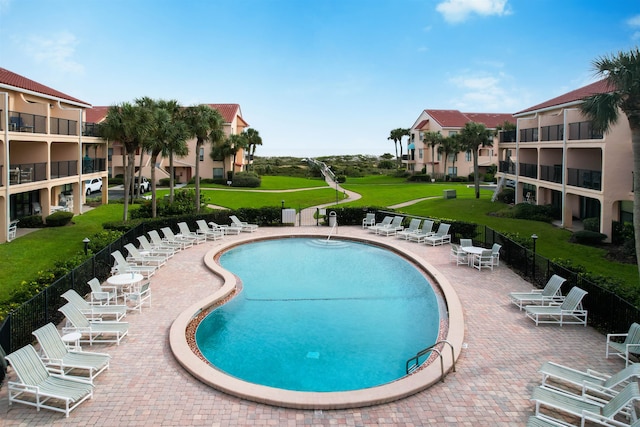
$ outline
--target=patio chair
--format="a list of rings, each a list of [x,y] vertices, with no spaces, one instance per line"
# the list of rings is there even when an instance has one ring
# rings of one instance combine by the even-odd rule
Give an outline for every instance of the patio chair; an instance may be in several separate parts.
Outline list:
[[[513,292],[509,294],[510,301],[522,310],[525,305],[547,305],[551,303],[561,303],[564,299],[561,293],[561,286],[565,283],[566,279],[554,274],[549,279],[547,283],[543,289],[533,289],[529,292]]]
[[[437,231],[431,236],[427,236],[424,240],[425,244],[429,244],[433,246],[440,245],[451,242],[451,235],[449,234],[450,224],[440,223]]]
[[[572,427],[572,425],[555,419],[542,414],[531,416],[528,419],[526,426],[529,427]]]
[[[482,270],[482,268],[488,268],[492,270],[494,265],[493,261],[492,252],[489,248],[488,250],[483,250],[480,254],[476,254],[472,256],[471,262],[473,267],[479,270]]]
[[[172,230],[168,227],[163,227],[161,230],[164,236],[163,241],[168,242],[174,244],[181,244],[181,249],[185,249],[193,246],[193,240],[179,236],[175,235]]]
[[[149,241],[145,235],[136,237],[140,244],[139,249],[151,255],[160,256],[164,256],[167,260],[173,256],[177,250],[177,248],[167,247],[154,247]]]
[[[86,316],[91,319],[101,320],[106,317],[112,317],[117,321],[121,320],[125,315],[126,317],[127,307],[123,305],[93,305],[88,302],[74,290],[69,290],[64,293],[61,296]]]
[[[539,415],[541,406],[550,408],[555,411],[567,413],[580,418],[583,426],[586,420],[600,420],[599,423],[614,421],[616,416],[620,414],[631,417],[634,421],[636,420],[635,411],[632,405],[636,401],[640,399],[640,393],[637,383],[633,382],[627,385],[624,389],[610,400],[603,404],[590,400],[590,396],[579,396],[540,386],[534,389],[531,400],[535,401],[535,414]]]
[[[414,241],[420,243],[424,242],[425,238],[434,234],[433,229],[434,221],[430,220],[423,220],[422,227],[415,232],[409,235],[408,238],[409,241]]]
[[[93,386],[89,381],[79,378],[51,374],[37,354],[32,345],[28,345],[6,356],[17,376],[17,381],[8,381],[8,390],[9,404],[18,403],[36,407],[39,412],[41,408],[63,413],[68,417],[70,412],[86,400],[93,398]]]
[[[259,225],[255,224],[250,224],[246,222],[240,221],[235,215],[231,215],[230,220],[232,221],[231,225],[233,226],[240,227],[243,232],[253,232],[257,231]]]
[[[127,301],[131,301],[134,303],[133,307],[129,307],[130,309],[137,310],[142,313],[142,308],[145,303],[148,303],[148,307],[151,308],[151,295],[150,282],[148,281],[141,285],[134,287],[133,291],[125,293],[125,297]]]
[[[10,241],[14,240],[16,238],[17,230],[17,225],[19,221],[20,220],[13,220],[15,221],[11,221],[9,225],[8,230],[7,240]]]
[[[375,233],[377,233],[377,229],[381,227],[386,227],[392,222],[393,218],[392,216],[385,216],[381,222],[369,227],[369,231]]]
[[[158,267],[163,266],[166,262],[166,257],[142,253],[131,243],[129,243],[124,246],[128,253],[128,257],[125,259],[129,262],[140,265],[152,265]]]
[[[492,252],[492,258],[494,266],[499,266],[499,264],[500,250],[502,246],[500,244],[494,243],[491,250]]]
[[[450,253],[449,260],[456,262],[456,265],[469,265],[469,262],[467,254],[459,245],[455,244],[451,244],[451,249]]]
[[[80,342],[87,342],[92,346],[94,342],[105,343],[111,343],[115,342],[118,346],[121,340],[127,335],[129,326],[128,322],[108,321],[94,321],[90,320],[69,302],[58,309],[66,316],[68,326],[63,327],[63,333],[76,332],[82,333],[83,338],[86,334],[87,339],[80,338]]]
[[[587,321],[587,310],[582,309],[582,300],[587,292],[577,287],[573,287],[564,300],[560,305],[551,303],[556,305],[539,306],[529,305],[525,307],[527,317],[531,318],[535,322],[537,327],[540,323],[558,324],[561,326],[565,324],[580,324],[586,327]]]
[[[185,222],[180,222],[176,225],[178,225],[180,233],[178,236],[180,238],[192,240],[196,244],[200,244],[206,242],[206,236],[190,230],[188,224]]]
[[[41,349],[44,354],[41,358],[48,370],[52,370],[61,375],[66,375],[80,371],[87,371],[89,381],[93,384],[94,378],[109,368],[110,355],[103,353],[99,353],[79,351],[70,351],[61,338],[57,329],[51,322],[34,331],[33,334],[37,339]]]
[[[471,247],[473,246],[473,242],[472,239],[464,238],[462,238],[461,237],[459,246],[462,247]]]
[[[376,227],[376,234],[385,235],[385,236],[394,235],[398,232],[403,230],[402,222],[404,218],[401,216],[395,216],[389,225],[385,227]]]
[[[212,221],[208,223],[211,228],[217,231],[222,231],[225,235],[234,234],[238,235],[242,232],[242,228],[243,227],[239,226],[224,224],[220,225]]]
[[[102,286],[97,278],[93,278],[87,282],[90,286],[91,292],[90,296],[92,304],[108,305],[113,304],[117,304],[117,291],[115,287],[109,286]]]
[[[364,229],[369,227],[375,225],[375,213],[367,213],[365,217],[362,221],[362,228]]]
[[[165,240],[161,238],[157,230],[152,230],[148,232],[149,238],[150,236],[152,246],[156,249],[161,249],[168,248],[172,249],[176,252],[184,248],[183,247],[182,243],[178,242],[172,242]]]
[[[198,226],[197,232],[205,237],[205,239],[214,240],[214,241],[223,238],[225,233],[221,230],[215,229],[207,224],[205,220],[197,220],[196,223]]]
[[[156,266],[148,265],[140,265],[129,263],[118,249],[110,254],[115,258],[115,264],[112,269],[112,272],[120,274],[125,273],[137,273],[141,274],[146,278],[151,277],[155,272],[157,268]]]
[[[559,388],[549,383],[549,379],[556,383],[560,382],[581,389],[584,396],[587,388],[595,386],[604,389],[614,390],[618,388],[626,386],[632,380],[637,381],[640,377],[640,364],[635,364],[627,367],[612,375],[601,373],[594,370],[581,371],[549,361],[542,365],[539,371],[542,375],[542,381],[541,385],[550,388]]]
[[[399,238],[404,237],[406,241],[407,240],[409,235],[418,231],[420,227],[421,223],[421,219],[411,219],[411,220],[408,227],[407,228],[397,232],[396,234]]]
[[[628,366],[630,360],[630,356],[638,357],[640,354],[640,324],[634,322],[630,327],[628,333],[607,334],[606,347],[606,359],[611,355],[616,355],[625,359],[625,366]],[[624,341],[620,342],[614,341],[615,339],[624,337]],[[610,352],[610,348],[614,350]]]

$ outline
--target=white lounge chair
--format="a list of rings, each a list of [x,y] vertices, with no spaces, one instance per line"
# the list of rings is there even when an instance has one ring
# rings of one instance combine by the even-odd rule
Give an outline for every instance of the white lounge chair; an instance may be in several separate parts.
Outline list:
[[[132,243],[129,243],[124,246],[127,251],[129,255],[126,259],[129,262],[140,265],[152,265],[158,267],[163,266],[166,262],[166,256],[150,255],[152,254],[144,253],[140,252]]]
[[[396,235],[400,238],[405,238],[405,240],[408,240],[410,234],[412,234],[418,231],[420,227],[421,223],[421,219],[411,219],[411,220],[408,227],[407,228],[397,232]]]
[[[117,304],[117,291],[115,287],[111,286],[102,286],[97,278],[93,278],[87,282],[90,287],[91,291],[91,303],[104,305]]]
[[[129,325],[127,322],[109,321],[91,321],[82,313],[70,303],[67,303],[58,310],[65,315],[69,326],[63,327],[63,333],[76,332],[80,333],[83,337],[87,335],[87,339],[80,338],[80,342],[88,342],[91,346],[95,342],[114,342],[119,345],[121,340],[128,334]]]
[[[376,234],[388,236],[390,235],[394,235],[398,232],[403,230],[402,222],[404,218],[401,216],[395,216],[389,225],[384,227],[376,227]]]
[[[155,272],[157,268],[156,266],[148,265],[139,265],[130,263],[127,261],[119,250],[114,251],[110,254],[114,257],[115,264],[112,270],[115,273],[121,274],[124,273],[137,273],[142,274],[146,278],[151,277]]]
[[[533,289],[529,292],[513,292],[509,294],[510,301],[522,310],[525,305],[547,305],[551,303],[561,303],[564,299],[561,293],[561,287],[566,280],[566,279],[554,274],[549,279],[547,283],[543,289]]]
[[[197,220],[196,223],[198,226],[197,232],[205,237],[205,239],[212,240],[217,240],[223,238],[225,234],[221,229],[217,229],[212,227],[207,224],[205,220]]]
[[[149,238],[150,236],[152,246],[157,249],[160,248],[160,249],[167,248],[172,249],[176,252],[184,248],[183,247],[182,243],[178,242],[171,242],[164,239],[160,237],[160,235],[157,230],[152,230],[148,232]]]
[[[175,235],[172,230],[168,227],[163,227],[161,230],[164,236],[163,241],[168,243],[175,244],[179,244],[182,250],[193,246],[194,241],[191,239],[184,238],[180,236]]]
[[[630,356],[638,357],[640,354],[640,324],[633,322],[627,333],[623,333],[607,334],[606,347],[606,359],[611,355],[616,355],[625,359],[625,367],[630,363]],[[624,342],[616,342],[615,339],[621,338],[624,337]],[[614,350],[610,352],[610,348]]]
[[[236,227],[240,227],[243,232],[253,232],[257,231],[259,225],[255,224],[250,224],[246,222],[240,221],[235,215],[231,215],[230,220],[232,221],[231,225]]]
[[[180,222],[177,224],[181,233],[176,237],[192,240],[195,244],[199,244],[203,243],[207,240],[205,236],[196,232],[190,230],[189,225],[185,222]]]
[[[408,237],[408,241],[414,241],[420,243],[424,242],[425,238],[434,234],[433,229],[434,221],[430,220],[424,220],[421,228],[414,233],[411,233]]]
[[[440,223],[437,231],[433,235],[425,237],[424,241],[425,243],[433,246],[440,245],[451,242],[451,235],[449,234],[450,224]]]
[[[555,383],[562,383],[581,390],[581,394],[585,394],[587,388],[596,386],[601,389],[605,389],[614,390],[626,386],[630,380],[636,380],[640,379],[640,364],[635,364],[627,367],[612,375],[606,374],[589,369],[586,371],[581,371],[549,361],[542,365],[539,371],[542,375],[542,385],[549,388],[558,388]]]
[[[36,338],[44,354],[41,358],[49,370],[55,370],[56,373],[63,375],[81,373],[77,371],[86,371],[89,381],[93,384],[94,378],[109,368],[110,355],[103,353],[99,353],[79,351],[70,351],[65,344],[60,336],[58,331],[52,323],[49,323],[44,326],[34,331],[33,334]]]
[[[167,259],[172,257],[178,249],[167,246],[163,247],[154,247],[149,241],[146,236],[142,235],[137,237],[140,244],[139,250],[146,252],[148,254],[158,256],[163,256]]]
[[[105,318],[114,318],[114,320],[118,321],[125,317],[127,312],[127,307],[123,305],[93,305],[88,302],[74,290],[69,290],[64,293],[61,296],[74,306],[82,313],[90,319],[101,320]]]
[[[37,354],[34,348],[30,344],[6,356],[17,376],[18,381],[8,381],[9,404],[18,403],[36,407],[39,412],[41,408],[64,413],[67,418],[70,412],[83,402],[93,397],[93,385],[87,380],[74,377],[51,374]]]
[[[377,233],[377,229],[381,227],[386,227],[390,224],[394,217],[390,216],[385,216],[381,222],[369,227],[369,231],[374,232],[372,233]]]
[[[362,228],[364,229],[369,227],[375,225],[375,213],[367,213],[365,217],[362,221]]]
[[[561,326],[565,324],[580,324],[586,327],[587,321],[587,311],[582,308],[582,300],[587,292],[577,287],[573,287],[561,304],[551,303],[554,305],[539,306],[529,305],[525,307],[527,317],[531,318],[535,322],[537,327],[540,323],[558,324]]]

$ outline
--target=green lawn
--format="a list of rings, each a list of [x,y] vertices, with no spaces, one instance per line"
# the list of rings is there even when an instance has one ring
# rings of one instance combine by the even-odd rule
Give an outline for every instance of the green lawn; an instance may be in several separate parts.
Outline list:
[[[352,206],[389,206],[413,200],[425,198],[442,198],[444,189],[455,189],[458,197],[473,197],[474,193],[474,188],[467,188],[467,184],[453,183],[408,183],[386,182],[382,184],[362,184],[354,183],[350,180],[342,186],[346,189],[359,193],[363,198],[348,204]],[[489,194],[493,193],[482,189],[481,193]]]
[[[261,176],[261,186],[255,189],[264,190],[283,190],[307,188],[320,187],[326,187],[327,185],[323,179],[317,178],[305,178],[281,176]],[[230,188],[227,186],[218,184],[202,183],[200,188]],[[234,190],[241,191],[247,191],[251,189],[234,188]],[[193,188],[194,184],[189,184],[187,188]]]

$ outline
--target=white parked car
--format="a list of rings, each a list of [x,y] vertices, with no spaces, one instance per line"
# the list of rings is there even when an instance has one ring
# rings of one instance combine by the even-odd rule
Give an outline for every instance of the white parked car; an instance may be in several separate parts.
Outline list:
[[[138,186],[139,185],[140,185],[140,189],[140,193],[143,194],[149,191],[150,191],[151,187],[150,185],[150,181],[148,181],[146,177],[142,176],[140,180],[140,184],[139,183],[139,179],[137,176],[134,179],[134,192],[137,192]]]
[[[102,190],[102,178],[94,178],[86,181],[86,194],[89,195],[94,192],[97,192]]]

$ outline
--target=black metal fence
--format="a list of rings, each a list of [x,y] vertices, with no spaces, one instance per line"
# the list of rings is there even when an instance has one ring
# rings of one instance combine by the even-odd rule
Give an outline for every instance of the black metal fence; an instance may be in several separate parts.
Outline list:
[[[604,332],[626,332],[631,323],[640,321],[640,310],[614,293],[591,282],[510,239],[504,235],[488,227],[479,225],[475,226],[474,236],[462,235],[456,232],[456,225],[454,221],[451,230],[454,242],[463,237],[472,237],[475,244],[490,247],[495,243],[501,244],[500,260],[521,276],[532,282],[537,288],[543,288],[550,275],[557,274],[567,279],[562,288],[564,295],[574,286],[578,286],[588,292],[582,303],[588,311],[589,324]],[[65,302],[60,295],[72,288],[82,295],[89,292],[88,281],[95,276],[102,282],[110,275],[112,263],[111,252],[118,250],[123,251],[126,243],[136,243],[136,237],[144,234],[157,226],[147,226],[143,223],[125,233],[121,238],[109,245],[69,273],[55,282],[40,293],[11,312],[0,327],[0,344],[8,354],[33,341],[32,331],[50,322],[59,323],[63,317],[57,310]],[[379,214],[386,213],[380,210]]]

